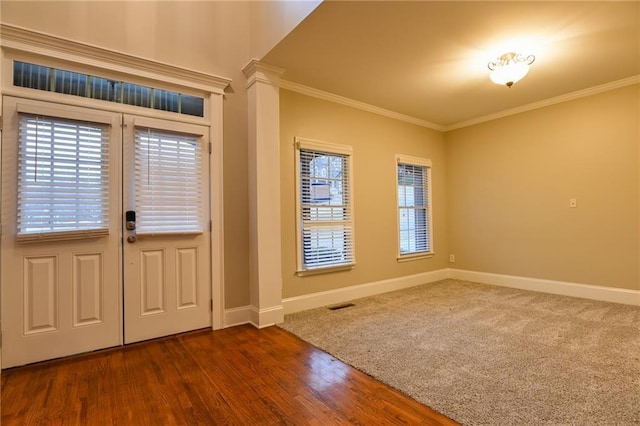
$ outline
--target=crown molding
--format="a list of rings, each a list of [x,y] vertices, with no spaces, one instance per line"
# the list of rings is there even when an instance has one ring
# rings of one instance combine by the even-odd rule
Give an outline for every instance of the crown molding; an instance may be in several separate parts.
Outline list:
[[[64,38],[0,22],[0,44],[3,50],[10,50],[38,55],[46,57],[108,70],[127,75],[133,75],[155,81],[173,84],[211,93],[223,94],[226,87],[231,83],[231,79],[226,78],[153,60],[142,58],[117,51]]]
[[[372,105],[334,94],[285,80],[281,80],[279,86],[284,89],[312,97],[344,105],[383,116],[435,130],[442,131],[446,130],[444,126],[406,115]]]
[[[280,80],[280,87],[289,90],[302,94],[359,109],[438,131],[446,132],[517,114],[597,94],[635,84],[640,83],[640,74],[631,77],[600,85],[551,98],[506,110],[446,126],[430,122],[385,109],[369,104],[344,97],[285,80]]]
[[[444,128],[445,132],[454,130],[513,115],[561,103],[601,93],[635,84],[640,83],[640,75],[636,75],[631,77],[596,86],[536,102],[524,105],[519,107],[506,110],[496,113],[487,115],[451,125]]]

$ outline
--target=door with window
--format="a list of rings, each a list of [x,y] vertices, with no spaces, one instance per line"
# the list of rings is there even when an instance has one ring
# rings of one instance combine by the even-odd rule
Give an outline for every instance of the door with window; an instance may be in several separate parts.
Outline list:
[[[6,97],[3,102],[2,177],[2,255],[0,264],[2,284],[3,368],[121,344],[120,275],[120,224],[121,150],[120,114]]]
[[[0,268],[2,291],[3,368],[75,354],[204,327],[211,326],[210,300],[209,161],[207,127],[133,117],[86,108],[7,97],[3,103],[2,176],[2,226]]]
[[[138,341],[210,326],[211,322],[210,301],[209,182],[209,157],[208,128],[202,126],[125,116],[124,193],[125,223],[124,262],[124,330],[125,344]]]

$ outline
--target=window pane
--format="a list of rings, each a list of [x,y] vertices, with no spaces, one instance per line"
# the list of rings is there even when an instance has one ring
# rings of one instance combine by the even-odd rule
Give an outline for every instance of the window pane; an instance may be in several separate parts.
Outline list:
[[[95,99],[113,102],[120,102],[120,98],[119,96],[121,83],[117,81],[107,79],[98,77],[91,77],[90,81],[90,97]]]
[[[350,262],[350,227],[345,225],[323,226],[310,227],[303,230],[303,247],[304,265],[309,268],[337,265],[344,263]]]
[[[87,76],[82,74],[61,70],[55,70],[55,92],[75,95],[78,96],[86,96],[87,84]]]
[[[400,254],[427,252],[431,250],[429,222],[428,190],[429,184],[427,177],[428,170],[426,166],[398,163],[398,213]]]
[[[183,114],[201,117],[205,116],[204,115],[204,99],[197,97],[183,94],[181,97],[181,113]]]
[[[14,85],[16,86],[48,91],[50,90],[50,75],[51,69],[47,67],[22,62],[14,61]]]
[[[302,229],[302,268],[307,269],[353,263],[352,235],[350,199],[348,184],[347,156],[338,154],[299,149],[300,165],[299,175]]]
[[[62,120],[54,118],[30,116],[25,115],[20,117],[18,196],[18,234],[28,234],[103,229],[108,229],[108,177],[107,128],[103,125]]]
[[[123,83],[123,96],[122,103],[129,105],[140,106],[140,107],[151,108],[151,95],[152,89],[148,87],[127,83]]]
[[[200,232],[204,231],[204,207],[202,199],[203,182],[201,181],[202,159],[202,150],[199,137],[161,132],[150,129],[137,128],[135,139],[135,190],[137,219],[137,229],[139,234]]]

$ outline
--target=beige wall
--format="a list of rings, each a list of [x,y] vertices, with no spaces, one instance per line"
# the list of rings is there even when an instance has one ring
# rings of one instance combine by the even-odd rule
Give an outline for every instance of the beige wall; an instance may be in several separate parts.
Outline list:
[[[454,268],[640,290],[638,281],[639,253],[639,196],[640,86],[635,85],[446,133],[447,183],[450,251],[456,255]],[[577,198],[577,208],[569,208],[569,198]]]
[[[415,274],[448,267],[446,196],[445,147],[442,133],[359,110],[280,89],[281,165],[281,189],[283,298]],[[355,243],[356,267],[348,271],[300,277],[296,276],[296,253],[294,140],[295,136],[353,146]],[[436,254],[433,258],[400,263],[396,262],[397,226],[395,175],[395,153],[432,159],[434,248]]]
[[[640,227],[638,223],[639,183],[639,89],[637,85],[466,128],[444,134],[347,107],[281,90],[283,277],[283,298],[419,273],[448,267],[625,288],[638,288]],[[224,102],[225,308],[232,308],[249,304],[248,265],[247,97],[242,67],[253,57],[260,58],[318,3],[262,2],[70,2],[39,2],[36,14],[31,1],[1,1],[3,22],[233,79]],[[295,276],[295,229],[293,139],[296,135],[354,146],[356,245],[357,266],[352,271],[304,277]],[[396,236],[394,155],[398,153],[433,159],[434,244],[435,258],[405,263],[396,263]],[[569,197],[578,199],[578,209],[568,209]],[[448,264],[448,253],[456,254],[456,264]]]
[[[31,1],[1,1],[3,22],[150,59],[230,78],[232,82],[225,95],[224,108],[224,126],[225,308],[246,306],[249,302],[248,253],[247,111],[246,80],[241,71],[251,58],[262,56],[296,25],[318,4],[313,2],[282,2],[154,1],[84,1],[38,2],[37,9]]]

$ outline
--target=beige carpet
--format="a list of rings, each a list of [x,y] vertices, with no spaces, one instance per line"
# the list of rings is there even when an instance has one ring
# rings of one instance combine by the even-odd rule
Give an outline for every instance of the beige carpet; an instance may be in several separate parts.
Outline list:
[[[476,425],[640,425],[640,308],[452,280],[444,281],[353,301],[356,306],[334,311],[323,308],[287,315],[281,327],[342,360],[463,424]]]

